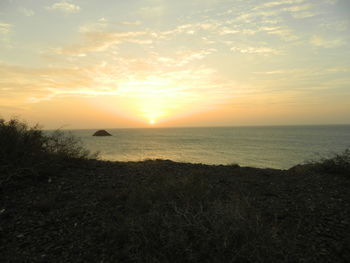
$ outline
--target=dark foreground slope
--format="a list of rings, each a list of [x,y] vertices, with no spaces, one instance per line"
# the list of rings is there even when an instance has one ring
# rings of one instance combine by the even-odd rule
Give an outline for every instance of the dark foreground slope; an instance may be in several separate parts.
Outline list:
[[[350,257],[350,197],[349,192],[350,180],[347,169],[332,169],[339,166],[339,161],[295,167],[287,171],[281,170],[246,168],[235,166],[211,166],[181,163],[163,160],[124,163],[98,161],[75,153],[64,147],[59,151],[53,151],[57,146],[50,138],[51,151],[47,151],[46,144],[39,145],[41,159],[30,158],[17,149],[14,154],[10,149],[8,153],[18,156],[17,160],[8,158],[0,151],[0,262],[347,262]],[[27,141],[22,138],[14,144],[24,149]],[[60,139],[58,146],[67,141]]]
[[[68,162],[59,173],[37,178],[17,178],[1,188],[0,215],[1,229],[0,262],[73,262],[225,262],[344,262],[350,258],[349,195],[350,180],[343,176],[315,173],[307,171],[290,171],[268,170],[227,166],[209,166],[179,163],[158,160],[133,163],[119,163],[91,161]]]

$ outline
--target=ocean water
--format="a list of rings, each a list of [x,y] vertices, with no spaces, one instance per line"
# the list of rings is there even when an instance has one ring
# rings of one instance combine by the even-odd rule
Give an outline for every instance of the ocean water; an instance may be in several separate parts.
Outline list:
[[[106,137],[95,137],[91,135],[97,130],[72,130],[71,132],[82,140],[87,149],[93,151],[99,151],[101,159],[120,161],[138,161],[146,159],[169,159],[174,161],[211,164],[231,164],[236,163],[243,166],[278,168],[286,169],[306,161],[317,160],[335,153],[339,153],[350,147],[350,125],[336,125],[332,126],[296,126],[244,127],[220,127],[198,128],[158,128],[136,129],[111,129],[107,130],[114,136]]]

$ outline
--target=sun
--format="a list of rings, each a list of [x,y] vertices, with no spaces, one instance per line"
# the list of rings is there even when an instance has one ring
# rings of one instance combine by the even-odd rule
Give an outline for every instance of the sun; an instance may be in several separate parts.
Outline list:
[[[153,119],[152,118],[149,122],[150,125],[154,125],[155,124],[155,120]]]

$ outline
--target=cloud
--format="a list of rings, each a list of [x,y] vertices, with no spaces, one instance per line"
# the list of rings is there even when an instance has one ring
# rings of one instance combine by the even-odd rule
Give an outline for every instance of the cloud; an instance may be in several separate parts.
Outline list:
[[[255,9],[268,8],[275,7],[279,6],[284,5],[299,4],[304,2],[304,0],[283,0],[279,1],[274,1],[265,3],[255,8]]]
[[[101,31],[105,30],[105,29],[109,24],[107,19],[103,17],[92,23],[86,24],[79,27],[79,30],[81,33],[93,31]]]
[[[71,3],[65,1],[61,1],[53,4],[50,6],[46,8],[49,10],[58,10],[65,13],[76,13],[80,11],[80,7]]]
[[[212,48],[208,49],[198,50],[183,50],[176,52],[173,56],[169,57],[162,56],[156,53],[153,55],[155,56],[158,63],[157,67],[168,69],[180,68],[189,64],[193,62],[200,61],[204,59],[209,55],[218,51],[217,50]]]
[[[223,28],[219,28],[223,25],[220,21],[214,20],[204,20],[206,21],[195,23],[191,23],[181,24],[172,29],[164,31],[158,32],[157,34],[159,39],[168,40],[175,38],[182,34],[185,35],[194,35],[197,33],[206,33],[204,34],[212,33],[216,34],[219,30],[222,35],[235,33],[233,29],[227,27]]]
[[[286,41],[290,41],[297,40],[299,37],[295,34],[294,34],[293,30],[288,28],[284,26],[261,26],[263,27],[259,27],[252,29],[243,29],[242,32],[243,34],[248,35],[252,35],[256,34],[260,32],[264,32],[267,34],[272,35],[276,35]]]
[[[293,17],[293,18],[300,19],[312,17],[318,14],[315,12],[310,11],[310,9],[314,8],[314,5],[310,4],[305,4],[303,5],[299,5],[283,8],[281,11],[289,12]]]
[[[0,35],[5,35],[11,32],[11,28],[14,26],[10,24],[2,23],[0,21]]]
[[[257,10],[267,6],[265,5],[260,6],[241,13],[235,18],[231,19],[225,22],[234,26],[232,29],[232,33],[248,35],[255,35],[259,33],[263,32],[269,35],[274,35],[279,36],[282,40],[287,41],[293,41],[299,39],[297,35],[290,25],[288,19],[283,16],[283,13],[287,12],[295,18],[303,18],[308,17],[316,15],[308,10],[313,7],[310,5],[296,6],[294,5],[279,9],[279,5],[299,3],[303,1],[294,0],[296,1],[290,1],[270,2],[265,4],[273,6],[277,6],[278,8],[269,8],[266,10]],[[223,27],[221,25],[221,30]]]
[[[231,49],[232,51],[236,51],[245,54],[265,54],[263,55],[272,54],[276,54],[280,53],[278,50],[266,47],[232,47]]]
[[[115,60],[94,65],[66,67],[50,67],[36,69],[10,65],[5,63],[0,64],[0,95],[0,105],[25,105],[69,97],[82,99],[87,98],[93,98],[98,102],[99,96],[124,100],[133,101],[134,105],[131,114],[127,108],[120,107],[119,111],[125,111],[131,116],[152,115],[168,111],[182,112],[184,108],[188,112],[211,107],[228,101],[238,89],[232,90],[232,82],[221,78],[215,70],[207,66],[189,63],[199,61],[217,50],[211,49],[197,51],[187,51],[175,52],[175,57],[160,59],[160,55],[155,53],[153,57],[141,59],[119,57]]]
[[[220,31],[219,34],[222,35],[236,34],[240,32],[239,30],[232,29],[227,27],[223,27]]]
[[[6,46],[9,45],[10,47],[10,34],[12,30],[13,25],[5,23],[0,22],[0,46],[2,41]]]
[[[317,15],[317,13],[306,11],[307,12],[303,12],[293,13],[292,15],[294,18],[299,19],[309,18]]]
[[[216,52],[217,50],[212,48],[211,49],[195,50],[191,50],[181,51],[177,52],[177,55],[179,55],[179,57],[175,57],[172,62],[173,65],[179,67],[186,65],[194,61],[202,60],[203,59],[209,55]]]
[[[19,12],[28,17],[34,16],[35,12],[33,10],[25,8],[26,7],[20,7],[19,10]]]
[[[254,8],[253,7],[253,12],[241,15],[241,19],[245,20],[246,22],[250,22],[250,20],[256,17],[278,17],[281,13],[286,12],[290,13],[291,16],[296,19],[301,19],[311,17],[318,14],[309,10],[316,6],[312,4],[304,4],[305,0],[281,0],[283,1],[278,1],[265,3]]]
[[[150,7],[145,7],[138,9],[135,13],[135,15],[145,17],[157,18],[161,17],[164,13],[164,11],[165,11],[163,6],[148,6]]]
[[[47,67],[43,68],[31,68],[11,65],[4,63],[0,63],[0,75],[2,76],[0,80],[0,105],[22,105],[30,101],[30,98],[34,97],[39,98],[46,98],[44,99],[52,98],[62,90],[73,91],[80,89],[88,89],[93,83],[87,68],[67,67],[57,67],[51,68]]]
[[[345,42],[344,40],[340,38],[332,39],[327,39],[317,35],[315,35],[311,37],[310,42],[313,45],[317,47],[328,48],[335,48],[341,46],[345,44]]]
[[[6,111],[13,112],[15,111],[20,112],[28,109],[26,108],[13,106],[9,105],[10,106],[4,105],[0,105],[0,109]],[[0,116],[1,118],[1,114]]]
[[[142,24],[142,22],[140,21],[122,21],[121,23],[122,25],[133,26],[137,26]]]
[[[294,6],[288,7],[281,9],[284,11],[294,12],[298,12],[308,10],[312,8],[314,6],[310,4],[306,4],[304,5]]]
[[[336,67],[334,68],[329,68],[325,71],[329,72],[334,73],[339,73],[350,72],[350,68],[342,67]]]
[[[152,42],[148,39],[140,39],[139,37],[147,35],[147,32],[125,32],[119,33],[109,32],[93,31],[83,32],[83,39],[82,43],[61,48],[56,49],[56,53],[60,54],[71,55],[82,55],[86,53],[93,52],[100,52],[106,50],[115,44],[119,44],[123,42],[137,43],[142,44],[149,44]]]
[[[275,70],[273,71],[257,72],[253,72],[256,74],[270,75],[279,74],[283,74],[288,73],[284,70]]]
[[[281,37],[283,39],[287,41],[293,41],[298,39],[299,38],[298,36],[294,34],[292,30],[287,28],[283,28],[279,27],[281,28],[276,28],[272,30],[268,30],[267,33],[273,35],[277,35]]]
[[[319,26],[322,28],[327,30],[338,31],[340,32],[348,30],[348,29],[350,26],[350,20],[335,20],[337,21],[333,21],[322,23]]]

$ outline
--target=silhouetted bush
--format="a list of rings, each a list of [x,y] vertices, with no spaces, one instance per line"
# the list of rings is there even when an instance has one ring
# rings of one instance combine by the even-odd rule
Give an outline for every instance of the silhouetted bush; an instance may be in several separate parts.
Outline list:
[[[98,154],[92,154],[84,148],[80,140],[68,133],[63,132],[59,130],[52,132],[44,133],[38,125],[30,127],[25,123],[15,119],[7,121],[0,119],[0,173],[5,174],[17,175],[28,174],[37,175],[43,170],[51,169],[58,166],[61,161],[72,159],[77,159],[96,158]]]
[[[334,173],[350,175],[350,148],[348,149],[347,149],[343,152],[339,154],[336,154],[332,157],[328,158],[324,158],[319,161],[315,162],[312,163],[312,165],[317,171],[330,173]]]
[[[47,153],[64,159],[76,158],[81,159],[86,159],[97,158],[97,153],[92,154],[89,150],[85,149],[81,142],[78,138],[71,134],[60,130],[55,130],[49,135],[45,136],[46,139],[43,145],[44,148]]]
[[[26,124],[15,119],[13,119],[7,122],[0,118],[0,163],[7,163],[20,164],[32,161],[34,158],[39,156],[43,154],[45,150],[43,146],[46,140],[47,140],[38,126],[30,127]]]
[[[348,149],[347,149],[343,152],[339,154],[335,154],[332,156],[327,158],[323,158],[317,161],[310,161],[308,162],[304,165],[297,165],[299,171],[300,170],[312,170],[318,172],[334,174],[339,174],[350,175],[350,148]]]

